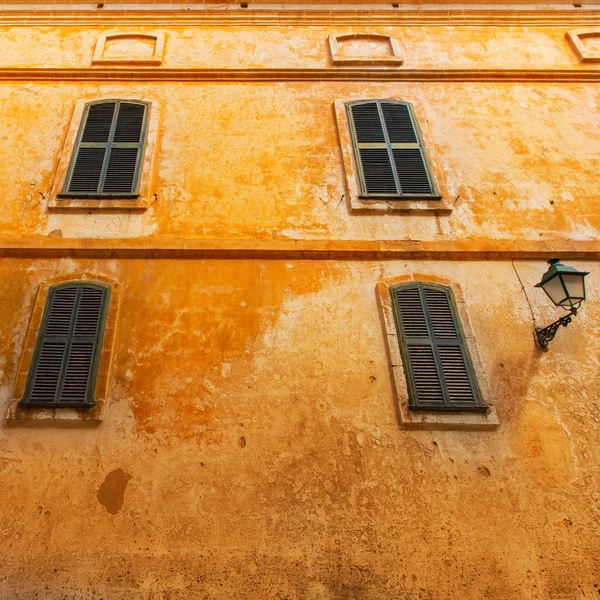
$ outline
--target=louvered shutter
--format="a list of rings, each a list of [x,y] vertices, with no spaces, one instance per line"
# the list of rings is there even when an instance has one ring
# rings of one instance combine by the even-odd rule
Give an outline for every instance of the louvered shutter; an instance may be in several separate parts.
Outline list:
[[[380,101],[355,103],[348,106],[351,121],[356,160],[360,169],[362,194],[366,196],[397,197],[407,196],[412,197],[425,196],[430,197],[434,195],[432,179],[428,171],[421,142],[408,105],[403,103]]]
[[[109,289],[97,284],[75,283],[52,287],[46,304],[42,327],[40,331],[22,405],[56,407],[64,406],[81,407],[92,406],[95,380],[95,370],[99,355],[104,330],[105,316],[109,293]]]
[[[450,290],[444,287],[422,284],[412,284],[392,289],[392,294],[400,337],[403,360],[408,383],[411,408],[424,410],[464,410],[485,411],[486,407],[481,400],[468,352],[452,300]]]
[[[136,195],[143,152],[147,115],[147,104],[119,101],[93,103],[85,109],[79,140],[72,163],[65,194],[88,197],[103,196],[117,196],[124,197]]]

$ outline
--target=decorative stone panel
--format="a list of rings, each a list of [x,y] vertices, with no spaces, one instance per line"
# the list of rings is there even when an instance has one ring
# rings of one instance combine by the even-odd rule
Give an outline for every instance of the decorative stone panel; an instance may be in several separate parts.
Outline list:
[[[329,44],[332,61],[334,65],[358,65],[362,64],[373,65],[401,65],[403,61],[398,41],[394,38],[385,35],[362,33],[353,33],[349,34],[329,35]]]
[[[158,65],[162,63],[165,44],[165,36],[163,32],[147,33],[115,33],[104,33],[98,38],[92,59],[93,65],[120,64]]]
[[[600,62],[600,27],[592,28],[578,29],[567,32],[566,37],[573,47],[576,54],[581,62],[588,62],[595,63]]]

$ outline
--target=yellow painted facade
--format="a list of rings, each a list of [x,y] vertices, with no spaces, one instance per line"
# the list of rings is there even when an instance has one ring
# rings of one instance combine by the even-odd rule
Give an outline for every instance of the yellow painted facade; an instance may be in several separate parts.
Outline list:
[[[204,599],[375,600],[576,600],[600,595],[600,447],[598,266],[600,262],[598,188],[600,50],[600,13],[592,7],[486,7],[296,6],[86,7],[0,6],[0,298],[0,599],[114,600]],[[416,430],[401,419],[407,392],[394,384],[394,351],[386,348],[386,314],[379,291],[407,276],[416,281],[446,281],[456,293],[486,403],[497,418],[489,427],[429,424]],[[107,282],[113,289],[95,410],[18,409],[49,284],[70,279]],[[400,200],[383,210],[357,210],[350,197],[356,184],[347,124],[335,104],[368,99],[393,99],[411,102],[442,200],[412,205]],[[139,203],[59,199],[84,103],[100,98],[149,101],[151,117]],[[553,255],[590,274],[587,299],[571,326],[560,330],[546,354],[536,346],[533,331],[561,316],[536,285]],[[370,35],[339,42],[339,63],[332,56],[331,36]],[[582,29],[583,56],[566,35]],[[397,47],[400,64],[380,59]]]

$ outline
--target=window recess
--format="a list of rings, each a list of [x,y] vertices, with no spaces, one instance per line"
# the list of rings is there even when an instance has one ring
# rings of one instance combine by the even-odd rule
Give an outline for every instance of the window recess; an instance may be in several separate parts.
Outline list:
[[[149,108],[149,103],[117,100],[88,103],[84,111],[76,143],[63,190],[59,197],[94,198],[137,198],[147,127]]]
[[[487,407],[482,400],[465,340],[450,289],[440,285],[419,283],[414,283],[395,287],[390,289],[409,395],[409,409],[421,411],[463,411],[486,412]]]
[[[346,106],[360,182],[360,198],[401,199],[440,199],[427,159],[419,131],[410,104],[396,101],[373,100],[351,103]]]
[[[110,288],[99,284],[70,282],[51,287],[48,295],[25,390],[20,406],[54,408],[61,407],[90,408],[94,406],[94,391],[110,293]]]

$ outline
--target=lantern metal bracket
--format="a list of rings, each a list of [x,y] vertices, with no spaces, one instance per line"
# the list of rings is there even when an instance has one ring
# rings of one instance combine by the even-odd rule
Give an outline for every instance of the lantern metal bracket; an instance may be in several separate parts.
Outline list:
[[[538,342],[541,348],[547,352],[549,343],[549,342],[553,340],[557,332],[561,326],[565,327],[571,323],[572,319],[577,313],[577,308],[573,308],[570,313],[562,317],[545,328],[537,328],[535,329]]]

